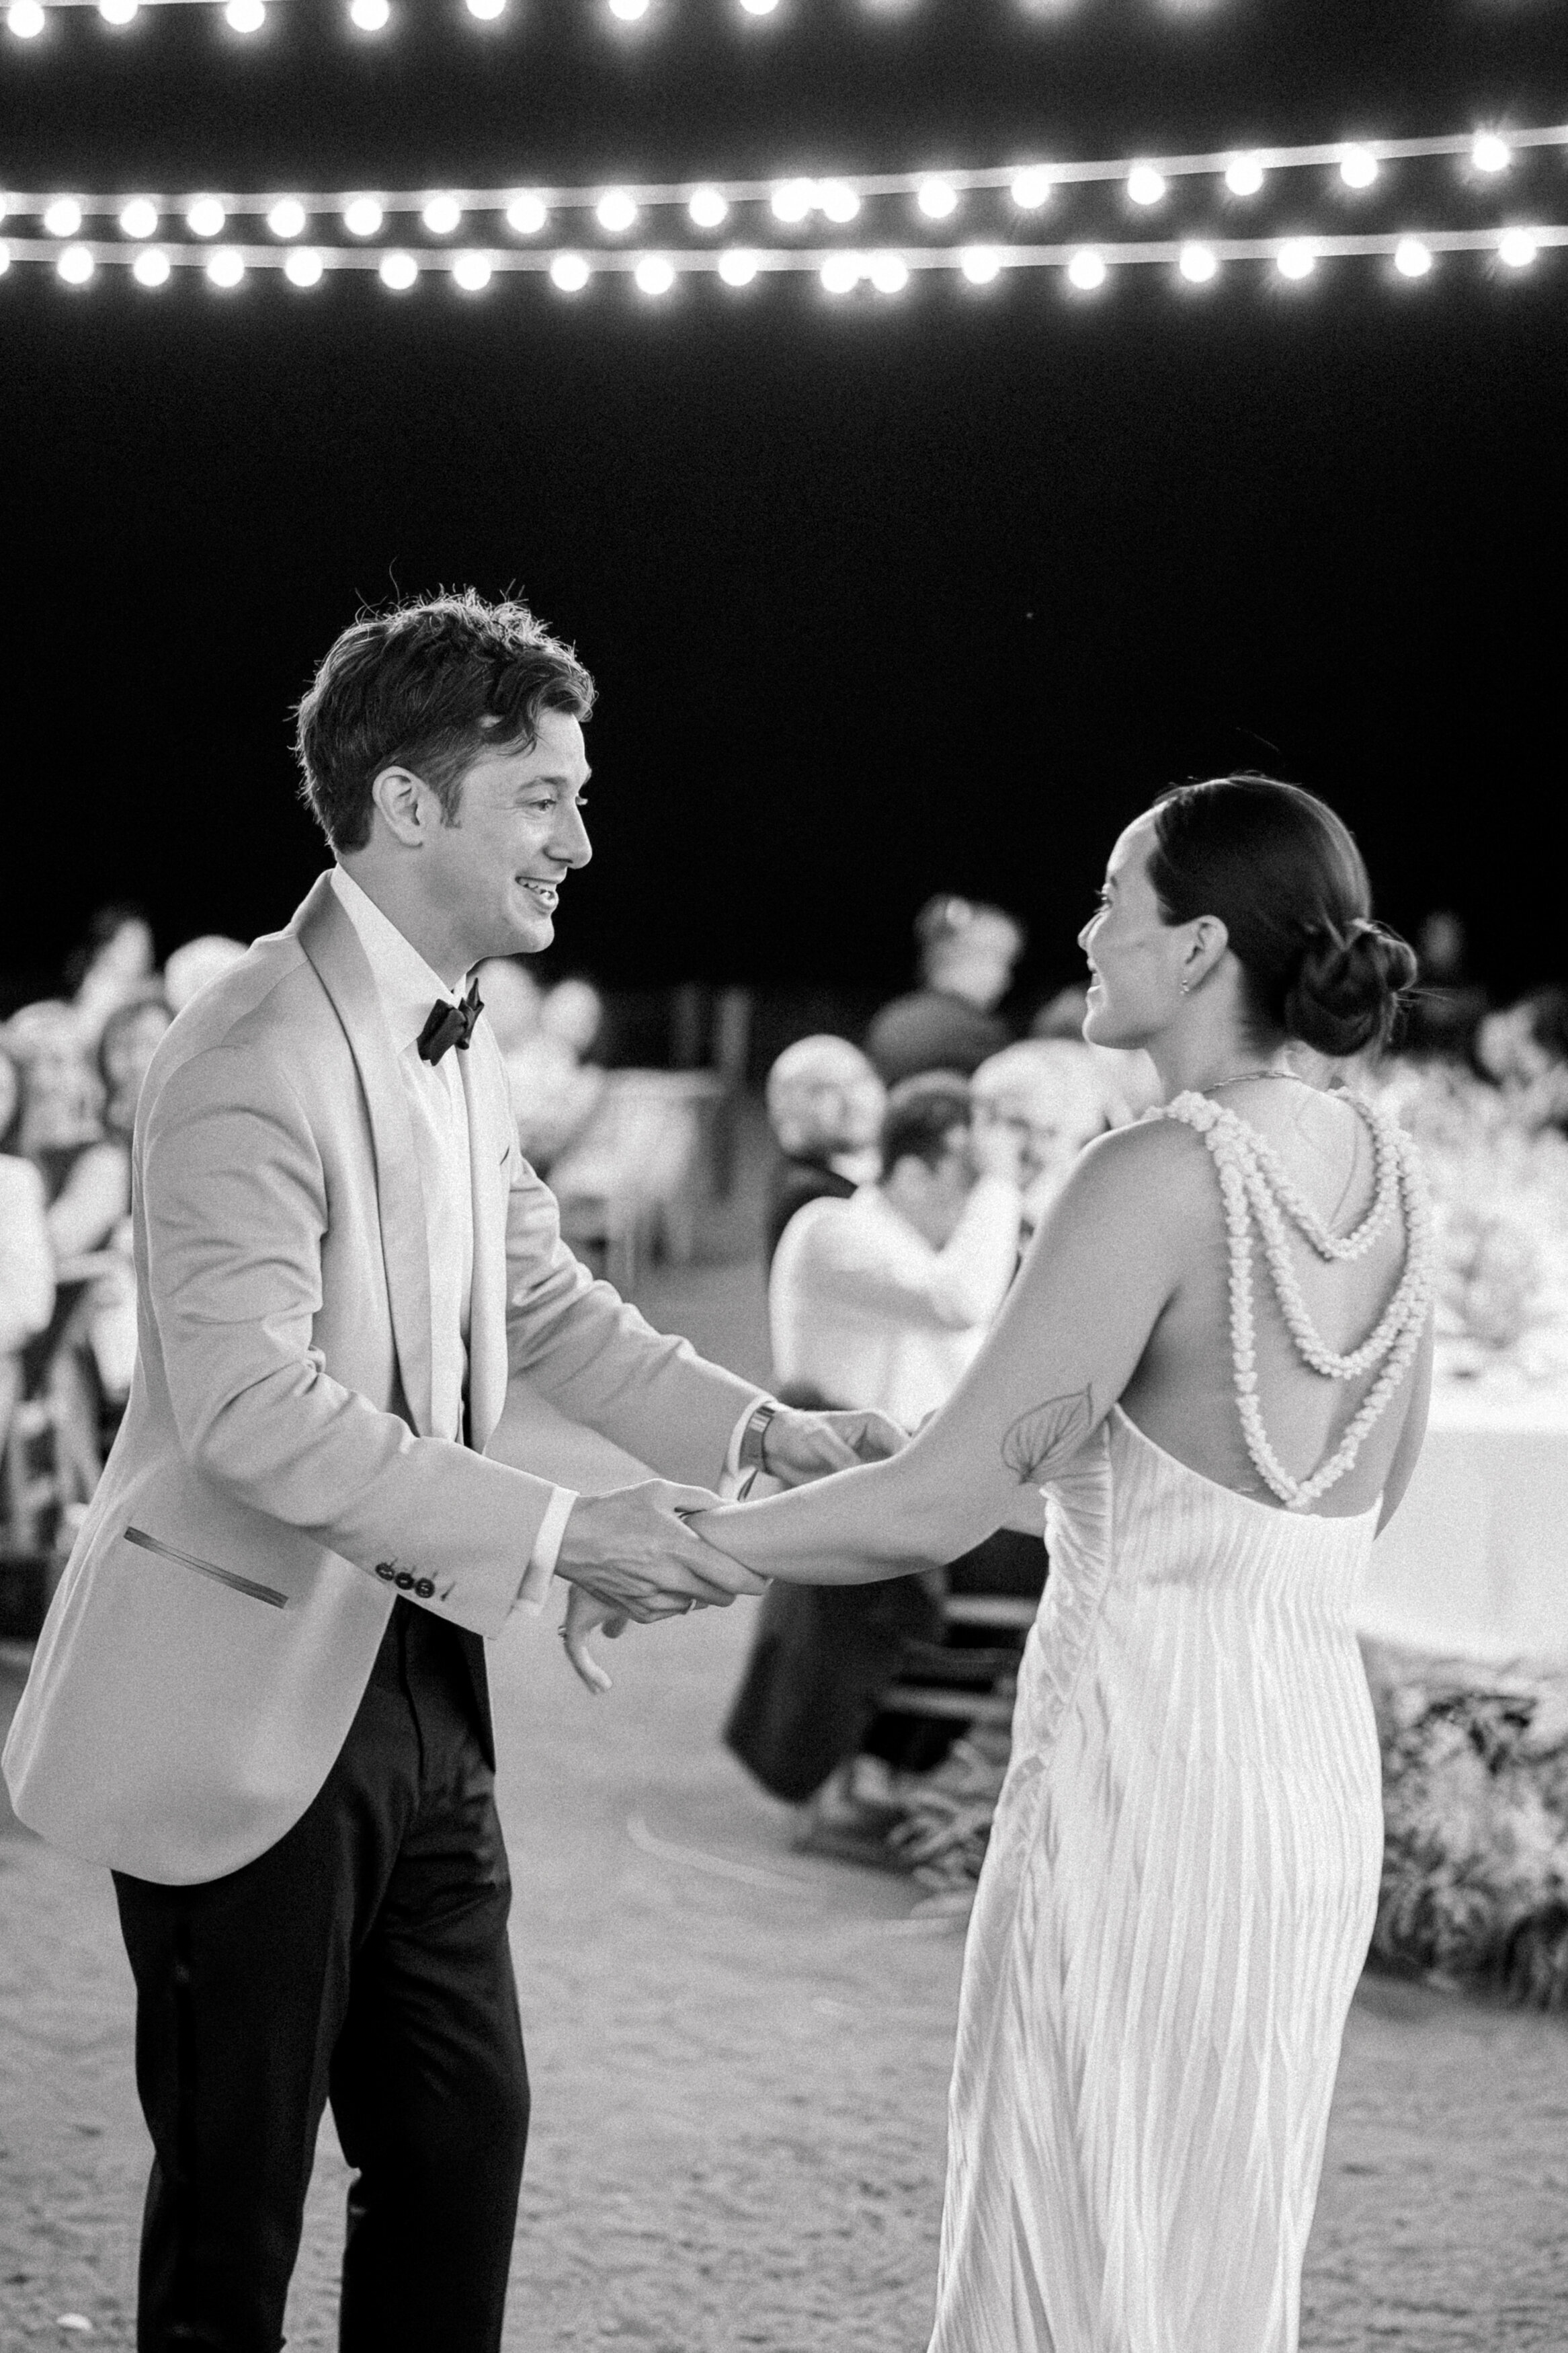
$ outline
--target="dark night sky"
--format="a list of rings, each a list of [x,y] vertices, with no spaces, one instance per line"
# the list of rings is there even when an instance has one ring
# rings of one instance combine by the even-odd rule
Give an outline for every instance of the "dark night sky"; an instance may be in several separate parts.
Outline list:
[[[286,710],[358,601],[456,582],[521,586],[596,670],[595,861],[563,909],[565,961],[624,984],[679,978],[899,982],[914,906],[937,886],[997,896],[1030,919],[1041,977],[1072,969],[1071,940],[1114,829],[1166,780],[1237,765],[1269,766],[1324,792],[1357,828],[1393,921],[1448,902],[1473,915],[1480,965],[1504,987],[1561,967],[1560,868],[1540,828],[1562,794],[1568,251],[1517,277],[1466,256],[1409,288],[1373,262],[1341,262],[1293,290],[1248,264],[1195,299],[1149,269],[1075,301],[1054,273],[1019,273],[979,298],[944,274],[894,302],[832,310],[810,277],[727,291],[689,282],[656,308],[617,280],[571,305],[534,279],[503,279],[476,302],[429,279],[405,302],[341,275],[303,297],[268,274],[226,300],[184,275],[153,297],[108,271],[82,294],[18,264],[0,285],[9,843],[4,965],[46,975],[100,899],[142,897],[167,946],[197,928],[251,934],[284,920],[321,857],[292,798]],[[1555,0],[1221,0],[1199,13],[1145,0],[1088,0],[1047,21],[1000,0],[932,0],[876,15],[857,0],[792,0],[763,25],[735,18],[732,0],[671,0],[647,38],[612,34],[599,0],[514,0],[503,26],[481,31],[449,0],[404,0],[402,28],[368,47],[325,0],[282,0],[262,41],[236,45],[205,8],[159,10],[117,37],[82,11],[37,45],[0,44],[0,168],[14,187],[387,186],[913,168],[1559,121],[1568,111],[1568,14]],[[1449,165],[1403,166],[1356,213],[1377,227],[1568,216],[1564,155],[1542,151],[1499,197],[1466,195]],[[1282,175],[1250,217],[1268,231],[1338,219],[1328,174]],[[1061,199],[1048,234],[1125,233],[1114,195]],[[1165,209],[1163,234],[1219,224],[1213,185],[1193,183]],[[974,202],[962,232],[1002,233],[1004,203]],[[912,234],[890,209],[863,244]]]

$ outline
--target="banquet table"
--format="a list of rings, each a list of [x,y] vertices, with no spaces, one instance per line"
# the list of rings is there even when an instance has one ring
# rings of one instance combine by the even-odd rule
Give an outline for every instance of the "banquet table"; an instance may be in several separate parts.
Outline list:
[[[1458,1379],[1435,1388],[1426,1440],[1409,1489],[1395,1516],[1374,1545],[1358,1620],[1363,1636],[1403,1649],[1491,1664],[1568,1665],[1568,1384],[1504,1390]]]

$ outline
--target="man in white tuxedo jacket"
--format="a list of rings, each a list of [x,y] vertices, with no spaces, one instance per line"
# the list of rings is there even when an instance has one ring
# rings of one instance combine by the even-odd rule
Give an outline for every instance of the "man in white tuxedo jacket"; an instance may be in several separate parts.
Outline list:
[[[678,1514],[752,1462],[789,1482],[891,1448],[898,1434],[860,1416],[795,1415],[649,1325],[565,1250],[551,1195],[520,1155],[503,1067],[468,979],[481,959],[547,945],[559,883],[591,855],[580,807],[592,681],[523,607],[443,596],[354,625],[332,648],[300,712],[304,787],[338,857],[290,922],[201,993],[167,1033],[142,1092],[132,1159],[140,1351],[126,1418],[47,1620],[4,1759],[17,1815],[45,1836],[111,1868],[138,1997],[137,2073],[155,2153],[142,2236],[139,2348],[277,2353],[320,2117],[328,2096],[353,2168],[340,2341],[350,2353],[487,2353],[499,2347],[527,2122],[527,2082],[506,1931],[510,1881],[496,1813],[483,1643],[562,1577],[644,1620],[757,1589],[757,1580],[696,1539]],[[514,1377],[669,1476],[591,1499],[484,1456]]]

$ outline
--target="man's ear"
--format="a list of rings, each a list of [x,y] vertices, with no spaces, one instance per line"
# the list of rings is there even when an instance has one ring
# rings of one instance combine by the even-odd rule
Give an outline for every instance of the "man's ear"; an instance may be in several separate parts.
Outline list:
[[[428,838],[433,812],[438,817],[438,805],[432,790],[413,772],[397,765],[382,769],[372,782],[371,797],[377,812],[395,839],[405,847],[418,848]]]

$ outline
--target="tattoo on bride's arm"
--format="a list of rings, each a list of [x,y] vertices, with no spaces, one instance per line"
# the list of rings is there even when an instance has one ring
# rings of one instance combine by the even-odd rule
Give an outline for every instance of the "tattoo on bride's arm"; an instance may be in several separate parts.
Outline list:
[[[1002,1461],[1022,1485],[1036,1484],[1079,1449],[1095,1424],[1091,1389],[1088,1386],[1081,1390],[1047,1399],[1018,1418],[1005,1433],[1001,1447]]]

